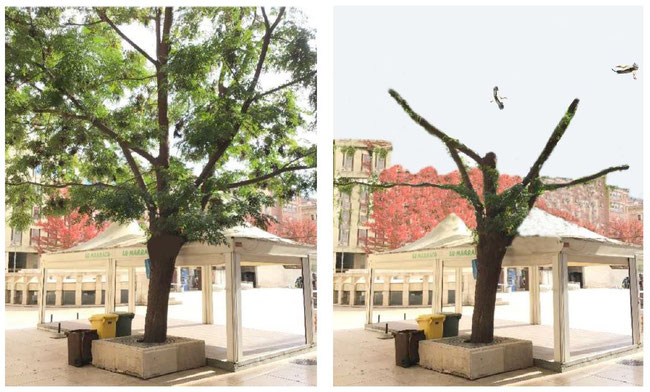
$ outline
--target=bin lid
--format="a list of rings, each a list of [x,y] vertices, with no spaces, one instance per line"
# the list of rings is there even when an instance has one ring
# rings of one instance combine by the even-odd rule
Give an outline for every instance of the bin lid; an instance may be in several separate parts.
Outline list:
[[[117,314],[94,314],[89,317],[89,321],[98,321],[107,319],[110,320],[117,320],[118,316]]]
[[[437,320],[443,320],[445,319],[445,315],[443,314],[424,314],[426,315],[421,315],[416,318],[416,321],[420,321]]]
[[[461,313],[451,312],[442,312],[441,314],[446,316],[447,317],[452,317],[461,318],[462,316],[462,314]]]
[[[121,318],[134,318],[135,314],[132,312],[115,312],[114,314],[119,316]]]

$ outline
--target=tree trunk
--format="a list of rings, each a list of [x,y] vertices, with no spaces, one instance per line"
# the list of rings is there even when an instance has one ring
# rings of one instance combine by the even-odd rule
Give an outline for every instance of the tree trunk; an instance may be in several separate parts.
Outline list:
[[[147,303],[147,309],[145,321],[145,331],[143,341],[149,343],[161,343],[166,341],[168,305],[169,296],[173,275],[175,268],[175,260],[184,242],[182,238],[178,236],[166,234],[159,234],[151,237],[147,243],[150,262],[150,276]]]
[[[492,342],[494,333],[494,315],[497,289],[503,258],[510,240],[506,237],[497,233],[479,233],[479,238],[477,246],[478,273],[477,277],[475,293],[475,301],[472,322],[472,331],[470,341],[474,343],[487,343]]]

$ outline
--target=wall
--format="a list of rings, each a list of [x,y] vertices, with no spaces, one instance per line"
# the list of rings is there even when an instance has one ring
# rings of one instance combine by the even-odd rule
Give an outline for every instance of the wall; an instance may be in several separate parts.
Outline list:
[[[627,269],[612,269],[609,265],[603,266],[591,266],[583,268],[583,288],[618,288],[622,287],[622,282],[629,274]]]
[[[256,273],[257,287],[260,288],[285,287],[294,287],[297,278],[302,274],[301,269],[286,269],[280,265],[271,265],[267,266],[256,266]]]

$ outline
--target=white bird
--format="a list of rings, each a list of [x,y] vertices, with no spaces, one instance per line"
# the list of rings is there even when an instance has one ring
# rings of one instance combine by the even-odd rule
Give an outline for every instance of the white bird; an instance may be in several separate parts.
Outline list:
[[[504,108],[503,100],[507,99],[507,97],[503,97],[498,94],[498,86],[495,86],[493,89],[493,100],[489,101],[492,103],[492,102],[496,102],[500,110],[503,110]]]
[[[632,75],[635,80],[637,79],[636,74],[638,69],[638,65],[634,62],[633,65],[618,65],[614,68],[611,70],[617,73],[620,74],[632,73]]]

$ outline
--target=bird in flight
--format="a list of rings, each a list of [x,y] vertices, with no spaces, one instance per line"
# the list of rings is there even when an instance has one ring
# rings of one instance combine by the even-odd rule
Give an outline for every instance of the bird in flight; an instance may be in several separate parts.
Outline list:
[[[498,90],[499,90],[497,85],[493,89],[493,100],[489,101],[492,102],[496,102],[500,110],[503,110],[504,108],[503,100],[507,99],[507,97],[503,97],[499,95]]]
[[[634,62],[633,65],[618,65],[614,68],[611,70],[617,73],[620,74],[632,73],[632,75],[635,80],[637,79],[636,74],[638,69],[638,65]]]

